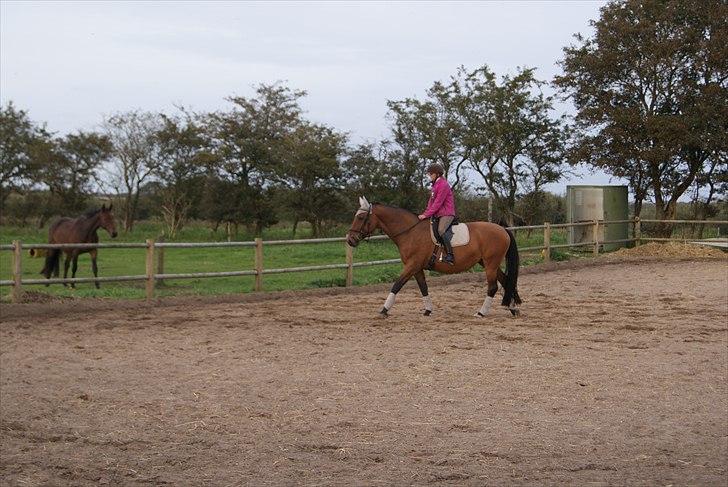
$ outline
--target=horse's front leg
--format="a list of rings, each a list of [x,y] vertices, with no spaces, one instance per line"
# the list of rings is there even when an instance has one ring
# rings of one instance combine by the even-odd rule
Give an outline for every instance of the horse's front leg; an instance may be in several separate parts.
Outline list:
[[[97,251],[95,250],[91,250],[90,253],[91,258],[92,262],[92,271],[95,278],[98,278],[97,256]],[[100,289],[100,286],[99,281],[95,281],[95,285],[96,289]]]
[[[72,278],[75,278],[78,266],[78,261],[79,253],[75,252],[74,252],[72,260]],[[71,283],[71,287],[75,289],[75,283]]]
[[[68,275],[69,268],[71,261],[71,254],[67,253],[65,254],[64,267],[64,272],[63,279],[67,279]],[[70,285],[69,284],[65,282],[63,283],[64,287],[68,287]],[[73,285],[70,286],[73,287]]]
[[[416,272],[412,269],[405,268],[393,285],[389,294],[380,313],[383,316],[387,316],[389,311],[395,303],[396,295],[406,283],[413,275]]]
[[[428,288],[425,277],[424,271],[420,270],[414,274],[414,275],[423,298],[424,310],[424,315],[429,316],[432,312],[433,304],[432,306],[432,301],[428,293]]]

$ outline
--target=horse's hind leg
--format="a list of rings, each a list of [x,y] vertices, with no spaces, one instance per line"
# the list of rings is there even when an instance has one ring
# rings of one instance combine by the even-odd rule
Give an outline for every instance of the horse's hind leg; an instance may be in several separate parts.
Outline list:
[[[493,299],[498,289],[498,276],[499,266],[491,262],[486,264],[485,269],[487,288],[487,294],[480,309],[474,316],[483,317],[489,313]]]
[[[519,297],[517,289],[514,292],[514,301],[508,309],[512,314],[514,316],[519,316],[520,312],[516,305],[521,303],[521,298]],[[498,268],[498,281],[504,289],[506,286],[506,276],[500,268]]]
[[[95,278],[99,277],[98,276],[97,257],[97,251],[95,250],[91,250],[90,253],[91,258],[92,262],[92,271]],[[95,281],[95,285],[96,289],[99,289],[100,287],[99,281]]]
[[[421,270],[414,274],[414,275],[423,298],[424,310],[424,315],[429,316],[432,312],[432,301],[428,293],[428,288],[425,277],[424,271]]]

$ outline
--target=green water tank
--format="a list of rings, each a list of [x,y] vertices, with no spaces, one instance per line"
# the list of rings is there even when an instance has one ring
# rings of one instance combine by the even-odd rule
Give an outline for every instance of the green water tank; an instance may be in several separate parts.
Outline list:
[[[605,221],[625,220],[629,218],[628,195],[628,187],[623,185],[608,185],[604,186],[588,185],[569,185],[567,189],[567,220],[571,223],[586,222],[597,220],[601,223]],[[628,238],[629,223],[617,223],[619,224],[600,225],[598,239],[602,241],[624,240]],[[569,243],[574,244],[593,242],[593,227],[586,226],[570,227],[569,236]],[[603,244],[601,248],[606,251],[614,250],[626,246],[626,243]],[[581,250],[592,250],[588,246],[582,246]]]

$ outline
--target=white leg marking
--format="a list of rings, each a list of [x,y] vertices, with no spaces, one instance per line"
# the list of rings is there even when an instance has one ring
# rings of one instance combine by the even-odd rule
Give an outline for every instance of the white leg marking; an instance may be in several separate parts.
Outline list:
[[[384,307],[386,310],[390,310],[392,306],[393,306],[395,302],[396,296],[395,294],[390,292],[385,302]]]
[[[487,315],[489,312],[492,304],[493,298],[494,297],[487,296],[486,297],[482,306],[476,315],[476,316],[483,315]]]
[[[429,295],[427,296],[423,296],[424,310],[427,311],[432,311],[433,307],[432,301]]]

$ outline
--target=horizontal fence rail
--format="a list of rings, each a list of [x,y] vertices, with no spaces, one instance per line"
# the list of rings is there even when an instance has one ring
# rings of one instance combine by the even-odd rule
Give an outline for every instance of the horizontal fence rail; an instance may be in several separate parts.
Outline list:
[[[339,269],[346,269],[346,286],[353,286],[353,268],[401,263],[401,259],[388,259],[363,262],[353,262],[353,249],[345,243],[346,263],[329,264],[284,268],[264,268],[263,247],[270,246],[331,243],[346,242],[344,237],[264,241],[258,237],[253,241],[184,243],[147,241],[142,243],[34,244],[23,243],[17,240],[10,244],[0,245],[0,250],[13,250],[13,280],[0,280],[0,286],[13,286],[12,301],[17,303],[22,298],[22,285],[36,285],[146,281],[146,296],[148,300],[154,299],[155,285],[166,279],[190,279],[251,276],[255,277],[255,291],[262,291],[262,279],[264,275]],[[23,251],[58,249],[96,249],[101,248],[140,249],[146,250],[145,275],[79,278],[22,279]],[[518,248],[520,252],[541,251],[545,262],[551,261],[551,249],[591,247],[596,256],[601,245],[634,242],[637,246],[643,241],[694,241],[689,238],[672,238],[642,237],[641,223],[719,225],[727,225],[728,221],[720,220],[675,220],[667,221],[635,218],[625,220],[580,222],[507,227],[511,232],[543,230],[543,245]],[[163,268],[165,248],[238,248],[251,247],[255,250],[254,269],[220,272],[182,273],[165,273]],[[577,227],[592,227],[591,240],[564,244],[551,244],[551,230]],[[613,240],[599,240],[599,228],[616,224],[633,224],[633,238]],[[376,235],[365,239],[371,241],[390,239],[385,235]]]

